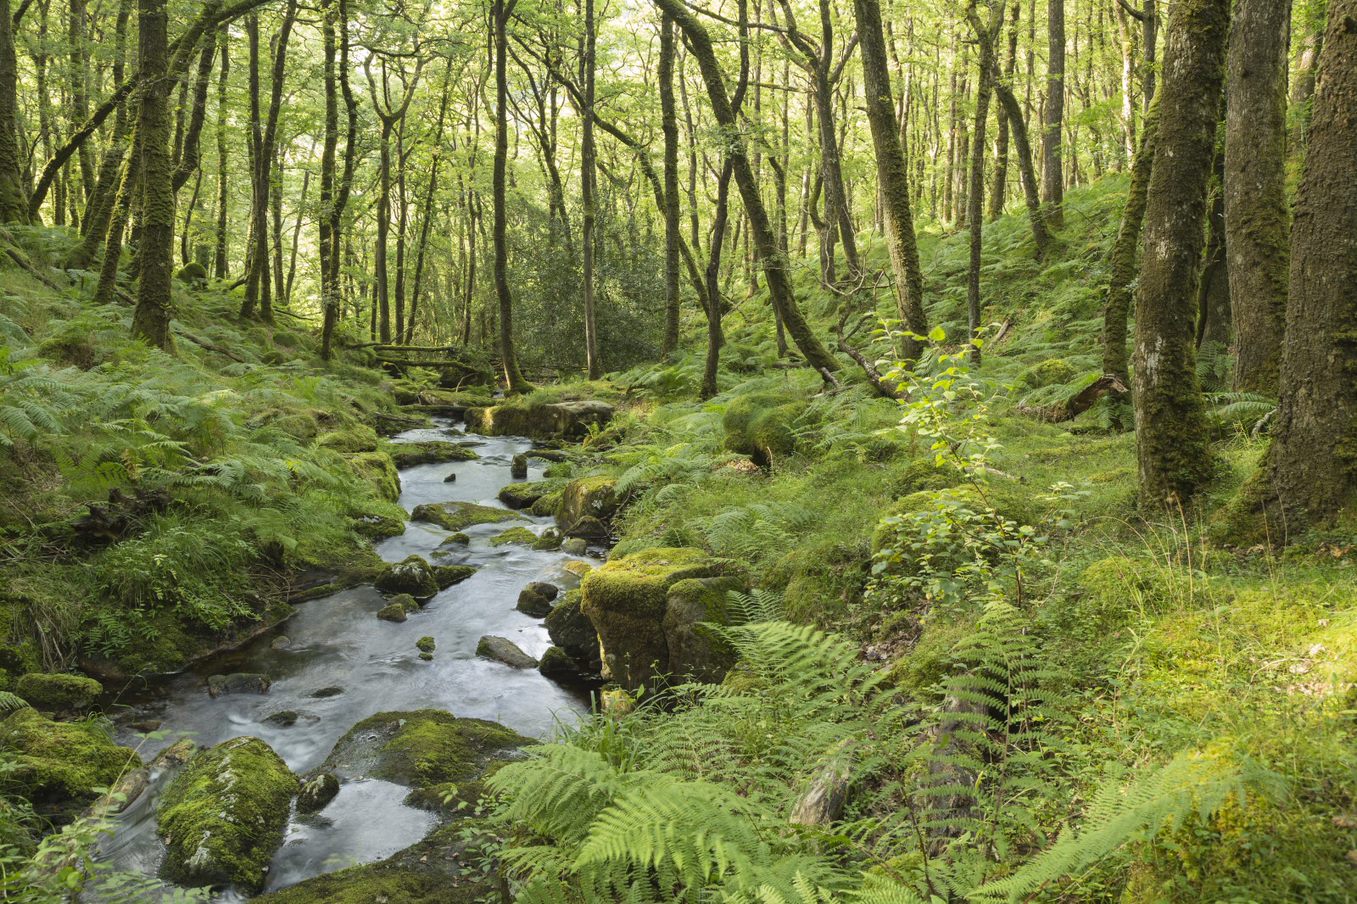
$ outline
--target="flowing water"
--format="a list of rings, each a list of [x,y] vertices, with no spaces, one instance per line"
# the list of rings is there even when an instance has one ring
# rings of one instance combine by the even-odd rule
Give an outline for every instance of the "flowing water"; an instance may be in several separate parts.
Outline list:
[[[320,765],[336,741],[355,723],[377,712],[429,708],[496,721],[531,737],[546,737],[559,722],[574,723],[588,701],[529,670],[517,670],[475,657],[476,642],[486,633],[506,637],[537,658],[551,645],[542,622],[514,609],[519,591],[530,581],[543,580],[568,588],[576,581],[562,568],[571,556],[514,545],[491,547],[490,538],[510,526],[525,525],[539,533],[552,522],[523,514],[523,521],[473,526],[465,531],[472,541],[449,556],[433,553],[448,532],[428,524],[409,522],[403,535],[380,542],[375,549],[384,560],[394,562],[416,553],[437,564],[479,565],[476,575],[439,593],[404,623],[391,623],[374,617],[386,601],[370,586],[357,587],[303,604],[287,623],[194,672],[179,675],[117,717],[121,742],[139,748],[145,760],[184,736],[205,747],[245,734],[263,739],[300,775]],[[385,858],[422,839],[434,826],[434,815],[402,803],[408,789],[380,780],[348,782],[318,815],[292,818],[285,842],[273,859],[266,890],[274,890],[325,872]],[[475,440],[478,460],[417,466],[401,471],[401,504],[408,512],[421,503],[463,501],[499,506],[496,494],[510,479],[511,457],[532,447],[525,438],[469,436],[444,423],[400,434],[394,441]],[[104,853],[122,870],[156,873],[165,852],[155,832],[154,801],[162,777],[153,775],[150,789],[130,805]],[[206,675],[226,672],[259,672],[273,679],[268,694],[207,695]],[[425,634],[437,639],[433,662],[420,661],[415,644]],[[160,730],[145,738],[130,727],[151,720],[161,721]],[[290,727],[268,717],[289,710],[297,715]],[[528,480],[541,478],[541,463],[532,460]],[[238,900],[229,891],[215,900]]]

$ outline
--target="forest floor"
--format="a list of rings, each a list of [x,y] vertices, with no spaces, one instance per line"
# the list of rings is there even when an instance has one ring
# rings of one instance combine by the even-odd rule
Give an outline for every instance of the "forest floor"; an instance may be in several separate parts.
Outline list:
[[[1121,837],[1115,852],[1053,883],[1044,895],[1057,900],[1351,901],[1357,882],[1357,586],[1352,535],[1303,536],[1282,554],[1240,526],[1229,505],[1267,445],[1254,429],[1270,408],[1269,400],[1217,391],[1210,396],[1219,475],[1200,509],[1170,519],[1136,510],[1134,436],[1113,426],[1125,413],[1104,402],[1064,424],[1033,415],[1070,398],[1098,376],[1103,266],[1125,184],[1110,178],[1069,196],[1060,254],[1045,264],[1032,260],[1024,218],[1012,214],[986,227],[986,321],[993,324],[979,369],[944,338],[915,370],[907,402],[879,398],[848,372],[841,392],[823,392],[819,376],[779,360],[764,299],[756,292],[729,314],[719,396],[700,403],[701,335],[677,360],[587,382],[543,386],[528,401],[598,398],[619,406],[611,425],[588,436],[573,455],[573,475],[607,474],[625,504],[613,523],[615,559],[650,547],[695,547],[742,564],[766,608],[849,639],[863,661],[885,668],[897,698],[934,713],[997,598],[1013,607],[1063,718],[1050,728],[1051,795],[1031,807],[1013,849],[979,871],[986,880],[1006,874],[1088,813],[1109,786],[1184,756],[1205,757],[1241,775],[1241,795]],[[176,359],[126,340],[130,308],[91,308],[80,285],[61,295],[19,270],[0,271],[0,456],[0,567],[5,628],[0,690],[23,673],[81,666],[111,674],[176,668],[230,636],[246,633],[305,576],[373,567],[370,538],[399,525],[380,428],[424,387],[393,383],[357,351],[323,367],[302,323],[239,326],[234,299],[214,290],[181,293]],[[930,316],[948,338],[965,335],[965,235],[922,236]],[[796,278],[808,315],[827,329],[839,303],[806,268]],[[6,837],[29,849],[44,824],[12,803]],[[1204,386],[1227,386],[1225,350],[1204,348],[1199,365]],[[905,846],[882,853],[905,875],[918,868]],[[37,260],[54,237],[37,231],[19,237]],[[865,819],[882,800],[865,793],[852,815]],[[868,263],[885,268],[884,248],[871,246]]]

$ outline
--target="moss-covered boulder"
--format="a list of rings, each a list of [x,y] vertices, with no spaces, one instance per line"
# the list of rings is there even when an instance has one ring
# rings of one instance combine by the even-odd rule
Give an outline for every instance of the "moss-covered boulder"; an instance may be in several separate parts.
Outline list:
[[[463,565],[452,565],[448,566],[434,565],[432,569],[437,586],[441,590],[462,582],[475,574],[478,570],[477,566]]]
[[[401,490],[401,483],[395,462],[389,454],[377,450],[346,455],[346,459],[351,469],[359,477],[371,484],[381,498],[393,502],[398,501]]]
[[[669,602],[669,590],[677,583],[688,579],[717,577],[727,570],[725,563],[713,559],[702,549],[661,547],[641,551],[610,562],[585,576],[581,584],[582,600],[581,610],[597,630],[601,649],[603,677],[613,680],[626,689],[648,686],[658,677],[671,672],[669,649],[664,624]]]
[[[262,886],[272,854],[282,842],[292,797],[298,792],[299,782],[283,761],[263,740],[240,736],[197,754],[169,784],[157,803],[158,831],[166,843],[165,876],[185,885],[231,884],[255,892]]]
[[[354,453],[371,452],[377,450],[379,441],[376,431],[371,427],[364,425],[355,425],[350,427],[326,432],[316,438],[315,446],[344,453]]]
[[[337,795],[340,786],[338,778],[332,773],[326,772],[321,772],[312,777],[302,784],[297,797],[297,810],[302,813],[312,813],[321,810]]]
[[[616,491],[616,478],[597,475],[570,480],[563,488],[561,499],[555,513],[557,523],[570,534],[584,517],[591,517],[603,522],[612,517],[618,509],[619,501]]]
[[[589,619],[582,611],[582,593],[578,590],[571,590],[546,615],[546,626],[552,643],[563,651],[584,673],[598,674],[601,670],[601,664],[598,633]]]
[[[730,403],[723,417],[726,447],[732,451],[750,456],[755,463],[764,467],[770,466],[775,459],[792,453],[796,446],[795,424],[807,407],[803,401],[788,401],[785,397],[761,394],[738,397]]]
[[[432,523],[452,532],[460,532],[474,525],[518,520],[522,517],[510,510],[468,502],[454,501],[450,502],[421,504],[415,508],[411,514],[412,520]]]
[[[202,264],[196,261],[191,261],[183,266],[176,272],[175,276],[179,281],[192,288],[202,288],[206,286],[208,278],[207,270]]]
[[[561,480],[543,480],[518,482],[508,484],[501,489],[498,495],[499,500],[511,509],[522,509],[530,507],[541,498],[549,493],[559,490],[564,486]]]
[[[466,444],[441,441],[424,441],[407,443],[391,443],[387,447],[398,468],[405,468],[423,464],[474,460],[479,457],[475,451]]]
[[[563,485],[562,488],[550,491],[544,494],[532,503],[528,508],[529,513],[538,517],[549,517],[554,516],[559,507],[564,495]]]
[[[533,669],[537,667],[538,661],[526,653],[514,643],[506,638],[494,635],[485,635],[480,638],[477,644],[476,653],[478,657],[495,661],[515,669]]]
[[[592,683],[593,675],[581,669],[578,663],[560,647],[552,646],[545,651],[538,665],[538,672],[550,680],[569,686]]]
[[[67,673],[30,673],[20,676],[14,690],[34,708],[47,713],[77,714],[89,711],[103,692],[103,687],[97,680],[83,675]]]
[[[16,711],[0,722],[0,760],[8,764],[8,768],[0,771],[0,789],[26,798],[39,813],[57,821],[64,821],[94,800],[99,790],[112,787],[121,774],[141,766],[141,761],[135,752],[114,742],[104,723],[92,720],[77,722],[55,722],[28,707]]]
[[[662,625],[668,654],[667,672],[677,679],[719,683],[735,660],[733,649],[710,629],[711,624],[726,624],[729,619],[729,594],[746,588],[741,578],[725,576],[709,578],[693,578],[677,581],[668,590]]]
[[[492,537],[490,541],[491,545],[495,547],[509,545],[533,546],[539,538],[528,527],[518,526],[506,530]]]
[[[591,428],[606,425],[615,413],[613,407],[606,402],[586,400],[549,403],[536,403],[523,400],[516,400],[499,405],[479,408],[469,408],[465,414],[468,430],[487,435],[513,435],[541,439],[578,439],[586,436]]]
[[[428,599],[438,592],[439,587],[429,562],[417,555],[411,555],[400,562],[390,565],[374,582],[376,589],[387,594],[408,594],[417,599]]]

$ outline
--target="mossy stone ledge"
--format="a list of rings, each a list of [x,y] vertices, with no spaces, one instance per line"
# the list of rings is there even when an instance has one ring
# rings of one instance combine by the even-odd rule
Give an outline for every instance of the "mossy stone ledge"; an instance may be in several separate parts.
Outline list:
[[[480,456],[466,444],[434,440],[430,441],[399,443],[388,443],[387,449],[398,468],[405,468],[423,464],[465,461],[475,460]]]
[[[594,518],[601,522],[610,518],[617,512],[620,503],[616,491],[616,478],[598,475],[572,479],[564,485],[559,503],[554,513],[558,525],[568,533],[573,531],[584,518]]]
[[[468,502],[453,501],[440,503],[428,503],[417,506],[411,513],[411,520],[431,523],[453,532],[461,532],[470,527],[481,524],[498,523],[515,520],[521,520],[521,516],[510,510]]]
[[[496,436],[507,435],[528,437],[534,439],[580,439],[587,435],[591,427],[603,427],[613,418],[614,406],[594,399],[550,403],[511,402],[493,406],[468,409],[465,417],[468,430],[486,435]]]
[[[28,707],[16,711],[0,722],[0,758],[10,765],[0,776],[0,788],[24,795],[39,813],[61,823],[97,798],[100,789],[112,787],[121,775],[142,765],[140,759],[133,750],[117,745],[101,721],[56,722]]]
[[[375,581],[374,585],[378,591],[388,594],[408,594],[418,600],[427,599],[435,595],[439,589],[438,581],[429,563],[419,555],[411,555],[400,562],[389,566]]]
[[[282,843],[292,797],[299,791],[298,779],[268,744],[254,737],[238,737],[197,754],[168,785],[157,805],[158,831],[168,847],[162,872],[169,878],[184,885],[233,885],[254,893],[262,887],[272,855]]]
[[[69,673],[30,673],[20,676],[14,690],[34,708],[47,713],[77,714],[89,711],[103,692],[103,686],[96,680],[87,676]]]

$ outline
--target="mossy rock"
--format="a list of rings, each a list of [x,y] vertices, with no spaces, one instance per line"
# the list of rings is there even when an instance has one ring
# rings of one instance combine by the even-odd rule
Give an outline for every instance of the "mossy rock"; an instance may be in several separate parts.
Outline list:
[[[0,774],[0,788],[29,800],[38,812],[58,821],[71,817],[97,797],[99,790],[112,787],[121,774],[141,766],[140,758],[133,750],[116,745],[104,723],[99,721],[55,722],[28,707],[16,711],[0,722],[0,758],[10,766]]]
[[[67,673],[31,673],[20,676],[14,689],[22,698],[35,708],[43,712],[68,714],[83,713],[91,709],[104,689],[97,680],[83,675]]]
[[[466,413],[466,425],[470,431],[493,436],[508,435],[523,436],[535,439],[580,439],[587,435],[590,429],[607,425],[615,410],[606,402],[581,400],[551,403],[537,403],[518,401],[482,408],[469,408]]]
[[[546,528],[537,538],[533,543],[532,549],[542,551],[553,551],[561,548],[565,539],[559,530],[555,528]]]
[[[616,477],[596,475],[571,480],[564,486],[560,500],[555,512],[556,521],[561,528],[570,531],[584,518],[589,517],[603,521],[612,517],[618,509],[619,501],[616,491]]]
[[[680,680],[719,683],[736,658],[732,647],[709,627],[729,623],[730,592],[748,589],[741,578],[727,576],[708,578],[689,578],[675,582],[668,590],[662,625],[667,651],[666,669],[669,676]]]
[[[475,460],[480,456],[466,444],[440,441],[425,441],[408,443],[389,443],[387,448],[397,467],[401,469],[424,464]]]
[[[191,261],[176,272],[176,279],[193,288],[201,288],[207,285],[208,274],[206,268],[201,264],[195,261]]]
[[[582,594],[578,589],[567,592],[556,606],[552,607],[547,614],[545,623],[552,643],[565,652],[581,670],[588,673],[597,674],[601,669],[598,634],[591,621],[581,612]]]
[[[629,690],[645,686],[669,668],[668,648],[663,625],[670,587],[684,579],[716,577],[723,571],[723,563],[713,559],[702,549],[661,547],[649,549],[612,561],[585,576],[581,585],[582,601],[581,610],[598,631],[602,657],[602,675]]]
[[[424,503],[416,507],[410,516],[412,520],[432,523],[450,531],[459,532],[477,524],[497,523],[521,519],[518,514],[510,510],[468,502]]]
[[[356,425],[346,428],[322,433],[315,441],[315,446],[344,453],[374,452],[378,449],[379,439],[375,430],[367,425]]]
[[[496,547],[511,544],[516,545],[533,546],[539,538],[529,528],[520,526],[508,529],[494,536],[490,541],[491,545]]]
[[[444,566],[434,565],[432,569],[435,580],[439,589],[442,590],[466,580],[475,574],[478,570],[477,566],[463,565]]]
[[[538,517],[547,517],[554,516],[559,507],[564,496],[564,489],[558,489],[544,494],[533,502],[528,509],[531,514]]]
[[[390,565],[374,582],[376,589],[386,594],[408,594],[417,599],[428,599],[438,592],[439,586],[429,563],[419,555],[411,555],[400,562]]]
[[[436,648],[436,638],[426,635],[419,638],[416,643],[416,647],[419,652],[431,654],[435,652]]]
[[[498,662],[515,669],[535,669],[538,665],[538,661],[526,653],[514,643],[506,638],[493,635],[485,635],[480,638],[477,644],[476,651],[476,656]]]
[[[723,417],[726,449],[748,456],[758,465],[768,467],[775,459],[794,453],[796,446],[795,423],[805,411],[807,405],[801,401],[787,401],[785,397],[765,394],[736,397],[729,405]]]
[[[262,886],[270,860],[283,839],[292,798],[299,789],[298,779],[267,744],[256,738],[240,736],[197,754],[170,783],[157,803],[158,830],[168,847],[163,869],[169,878],[186,885],[235,885],[255,892]]]
[[[1067,383],[1074,379],[1081,371],[1065,358],[1051,358],[1042,361],[1023,370],[1019,377],[1019,384],[1026,388],[1033,389]]]
[[[349,465],[356,475],[371,484],[379,497],[390,502],[395,502],[399,499],[401,491],[401,483],[396,465],[391,456],[383,451],[356,452],[345,457]]]
[[[498,499],[511,509],[521,509],[528,508],[548,493],[559,491],[563,485],[559,480],[536,481],[511,483],[503,487],[498,494]]]

